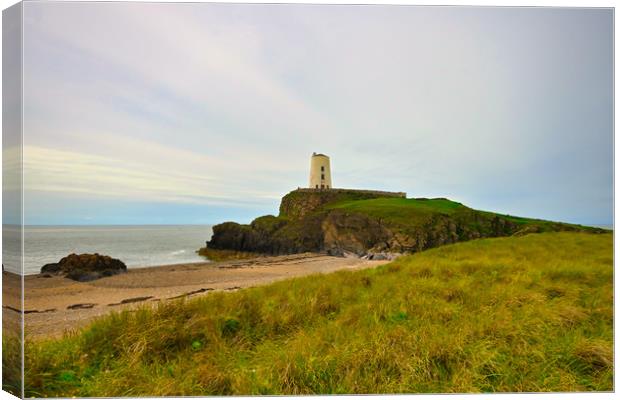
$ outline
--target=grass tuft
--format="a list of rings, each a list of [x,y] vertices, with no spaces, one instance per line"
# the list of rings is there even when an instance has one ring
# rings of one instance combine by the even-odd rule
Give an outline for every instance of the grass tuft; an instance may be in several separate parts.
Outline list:
[[[197,299],[161,303],[158,308],[109,314],[80,332],[60,340],[26,341],[26,396],[82,397],[103,396],[259,395],[264,394],[460,393],[534,391],[613,391],[613,284],[612,235],[563,232],[471,241],[442,247],[408,256],[372,270],[343,271],[288,280],[236,292],[216,292]],[[5,339],[5,349],[12,345]]]

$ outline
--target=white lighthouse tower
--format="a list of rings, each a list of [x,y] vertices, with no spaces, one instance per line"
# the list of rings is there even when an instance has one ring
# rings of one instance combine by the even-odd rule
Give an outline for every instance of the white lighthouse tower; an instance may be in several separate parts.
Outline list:
[[[328,189],[332,188],[330,164],[330,160],[328,156],[321,154],[313,153],[311,160],[309,184],[309,187],[313,189]]]

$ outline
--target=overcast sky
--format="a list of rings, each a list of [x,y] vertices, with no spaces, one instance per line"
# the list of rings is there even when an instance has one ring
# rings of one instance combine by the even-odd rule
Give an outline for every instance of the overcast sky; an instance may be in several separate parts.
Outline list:
[[[475,208],[517,215],[588,224],[612,223],[613,178],[612,11],[608,9],[493,8],[389,6],[369,6],[26,2],[24,6],[25,217],[28,224],[107,224],[247,222],[259,215],[277,212],[280,196],[307,183],[312,151],[330,155],[334,187],[406,191],[409,197],[447,197]]]

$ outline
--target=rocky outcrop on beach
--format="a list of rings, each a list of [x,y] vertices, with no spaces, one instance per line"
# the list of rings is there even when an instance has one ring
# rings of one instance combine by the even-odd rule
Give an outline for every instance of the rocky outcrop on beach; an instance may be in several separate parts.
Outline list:
[[[71,254],[63,258],[57,263],[52,263],[44,265],[41,269],[41,274],[57,275],[61,275],[73,280],[82,282],[95,280],[104,277],[115,275],[121,273],[126,272],[127,266],[120,260],[107,256],[96,253],[94,254]]]
[[[406,199],[398,193],[346,190],[328,190],[322,191],[303,189],[290,192],[282,199],[279,216],[270,215],[257,218],[249,225],[228,222],[214,226],[211,240],[207,242],[207,249],[232,250],[276,255],[306,252],[325,252],[331,255],[364,257],[370,259],[391,259],[403,253],[412,253],[443,245],[480,238],[518,235],[551,231],[583,231],[599,233],[605,230],[562,223],[521,218],[475,210],[444,198],[432,199]]]
[[[268,215],[255,219],[249,226],[232,222],[227,222],[214,226],[212,238],[207,244],[207,248],[221,250],[233,250],[274,255],[292,254],[299,253],[317,251],[322,247],[323,237],[321,229],[322,217],[310,216],[301,220],[291,221],[285,218]]]

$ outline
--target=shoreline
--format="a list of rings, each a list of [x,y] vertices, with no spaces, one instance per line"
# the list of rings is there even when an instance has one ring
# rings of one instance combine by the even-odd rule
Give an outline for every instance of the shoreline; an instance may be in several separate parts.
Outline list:
[[[319,273],[328,273],[340,270],[355,270],[374,267],[390,262],[386,260],[377,261],[338,257],[315,253],[304,253],[282,256],[266,256],[250,259],[216,262],[212,261],[132,268],[125,273],[88,282],[79,282],[58,276],[46,277],[42,274],[24,276],[25,293],[24,304],[25,333],[27,338],[36,339],[59,337],[65,333],[84,327],[95,318],[113,311],[119,311],[149,304],[154,305],[159,302],[201,296],[213,291],[231,291],[266,284],[285,279]],[[2,274],[7,284],[4,291],[3,320],[6,326],[11,326],[11,320],[17,319],[19,307],[19,292],[10,292],[11,280],[19,282],[18,275],[6,272]]]

